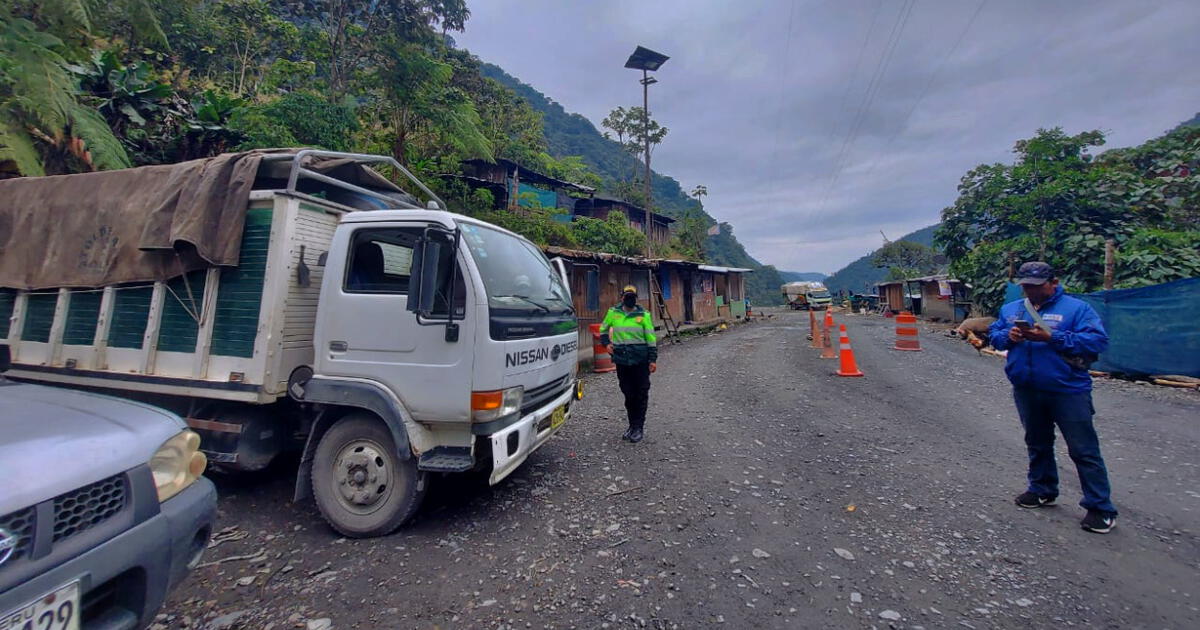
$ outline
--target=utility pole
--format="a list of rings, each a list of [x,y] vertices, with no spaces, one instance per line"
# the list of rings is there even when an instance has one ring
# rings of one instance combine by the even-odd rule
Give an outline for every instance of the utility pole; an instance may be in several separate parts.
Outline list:
[[[643,71],[643,77],[640,81],[643,86],[643,122],[644,160],[645,164],[644,175],[644,191],[646,247],[646,255],[650,258],[652,250],[651,238],[652,232],[652,203],[649,124],[648,95],[648,86],[658,81],[649,76],[648,72],[658,70],[669,57],[638,45],[626,62],[624,67],[631,69],[639,69]]]
[[[647,68],[643,68],[643,78],[641,82],[643,86],[643,125],[645,170],[644,171],[644,196],[646,216],[645,221],[645,229],[647,240],[647,258],[652,257],[652,209],[651,175],[650,152],[648,97],[648,88],[650,84],[657,82],[655,78],[649,77]]]

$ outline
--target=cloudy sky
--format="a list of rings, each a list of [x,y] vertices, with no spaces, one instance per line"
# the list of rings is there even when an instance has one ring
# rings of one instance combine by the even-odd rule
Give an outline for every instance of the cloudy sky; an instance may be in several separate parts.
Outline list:
[[[697,184],[707,185],[706,209],[719,220],[731,222],[739,239],[756,259],[786,270],[831,272],[882,244],[881,231],[892,239],[937,221],[941,209],[953,202],[959,177],[981,162],[1010,161],[1012,143],[1042,127],[1061,125],[1069,132],[1100,128],[1109,135],[1109,148],[1139,143],[1200,112],[1200,1],[1110,0],[677,0],[473,0],[466,32],[456,35],[459,44],[597,124],[615,106],[641,104],[637,72],[621,67],[630,52],[639,44],[671,56],[651,90],[651,114],[671,130],[654,155],[654,169],[677,178],[687,191]]]

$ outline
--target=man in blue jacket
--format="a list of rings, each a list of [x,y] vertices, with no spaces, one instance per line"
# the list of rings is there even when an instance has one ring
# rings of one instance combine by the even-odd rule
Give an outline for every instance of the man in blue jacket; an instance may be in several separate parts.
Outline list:
[[[1093,423],[1092,384],[1087,368],[1107,346],[1108,338],[1098,314],[1085,302],[1064,294],[1050,265],[1043,262],[1027,262],[1019,268],[1017,282],[1027,298],[1003,305],[997,320],[990,328],[990,340],[995,349],[1008,351],[1005,371],[1013,387],[1014,399],[1024,430],[1029,460],[1028,489],[1016,498],[1016,505],[1026,508],[1038,508],[1054,504],[1059,491],[1058,474],[1054,452],[1055,424],[1062,434],[1078,473],[1083,494],[1080,505],[1088,511],[1080,526],[1089,532],[1108,533],[1115,526],[1117,511],[1111,500],[1108,476]]]

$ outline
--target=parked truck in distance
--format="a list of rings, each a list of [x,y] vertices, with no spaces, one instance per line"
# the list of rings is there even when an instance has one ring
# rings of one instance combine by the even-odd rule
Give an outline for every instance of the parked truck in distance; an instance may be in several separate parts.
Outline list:
[[[828,290],[823,283],[815,281],[800,281],[782,285],[781,291],[787,304],[794,310],[823,310],[828,308],[832,302],[832,297]]]
[[[102,391],[155,404],[179,413],[201,438],[201,448],[217,467],[245,471],[263,470],[284,450],[300,451],[295,500],[312,497],[330,526],[349,537],[386,535],[408,520],[422,503],[431,473],[485,472],[493,485],[506,477],[566,423],[582,390],[577,385],[577,328],[564,261],[549,261],[537,246],[517,234],[472,218],[450,213],[431,191],[391,158],[305,150],[262,156],[245,201],[237,266],[206,267],[149,281],[82,287],[66,278],[58,288],[0,289],[0,341],[13,349],[12,377]],[[430,200],[425,207],[369,167],[386,162],[409,178]],[[55,178],[65,187],[73,177],[91,177],[90,190],[107,192],[102,173]],[[114,245],[115,256],[128,254],[105,226],[89,226]],[[233,188],[211,191],[220,196],[234,196]]]

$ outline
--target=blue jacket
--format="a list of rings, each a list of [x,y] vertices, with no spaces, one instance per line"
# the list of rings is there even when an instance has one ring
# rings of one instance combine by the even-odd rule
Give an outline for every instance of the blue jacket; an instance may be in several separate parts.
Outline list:
[[[1100,355],[1108,346],[1108,337],[1099,316],[1091,306],[1079,299],[1065,295],[1062,287],[1058,287],[1054,295],[1037,311],[1051,330],[1051,340],[1047,342],[1024,341],[1013,344],[1007,336],[1015,320],[1022,319],[1034,324],[1033,318],[1026,310],[1023,299],[1006,304],[1001,308],[998,319],[988,330],[992,346],[998,350],[1008,350],[1005,372],[1013,386],[1063,393],[1081,393],[1091,391],[1092,383],[1087,370],[1071,366],[1061,355]]]

